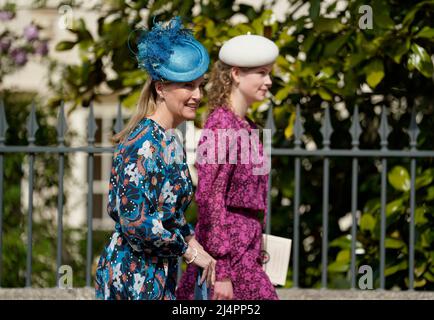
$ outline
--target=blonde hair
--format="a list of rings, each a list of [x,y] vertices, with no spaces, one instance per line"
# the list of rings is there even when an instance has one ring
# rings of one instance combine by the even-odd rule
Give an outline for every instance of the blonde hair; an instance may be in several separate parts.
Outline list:
[[[219,60],[214,64],[211,72],[209,81],[208,100],[209,104],[208,115],[217,107],[230,107],[230,96],[232,88],[233,83],[233,79],[231,74],[231,70],[232,66],[226,64]]]
[[[157,103],[156,105],[157,94],[155,89],[155,85],[150,76],[144,85],[142,90],[140,96],[136,111],[130,119],[125,128],[111,138],[111,142],[114,144],[124,141],[128,135],[144,117],[151,115],[156,111]]]
[[[232,108],[230,99],[232,88],[234,81],[231,72],[233,66],[229,65],[219,60],[214,64],[210,76],[208,94],[208,101],[209,105],[208,112],[206,115],[206,119],[217,107],[221,107],[230,109]],[[247,72],[250,70],[255,69],[254,67],[236,67],[242,71]]]

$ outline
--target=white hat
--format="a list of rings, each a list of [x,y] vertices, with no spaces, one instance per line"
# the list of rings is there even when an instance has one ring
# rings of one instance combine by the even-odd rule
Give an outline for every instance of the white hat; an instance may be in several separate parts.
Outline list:
[[[273,63],[276,59],[279,53],[278,48],[274,42],[262,36],[249,34],[247,35],[242,35],[232,38],[223,44],[219,52],[219,59],[228,65],[242,67],[256,67]]]

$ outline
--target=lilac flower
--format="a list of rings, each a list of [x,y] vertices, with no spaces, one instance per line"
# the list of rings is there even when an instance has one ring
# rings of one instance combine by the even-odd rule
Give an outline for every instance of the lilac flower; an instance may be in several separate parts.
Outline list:
[[[6,53],[9,49],[11,45],[11,39],[9,38],[3,37],[5,38],[0,38],[0,53]]]
[[[21,48],[14,48],[11,52],[11,56],[17,65],[21,66],[27,63],[27,54],[25,50]]]
[[[36,53],[42,56],[46,56],[47,55],[49,50],[48,49],[48,45],[47,41],[44,40],[44,41],[35,42],[34,46],[35,52]]]
[[[27,40],[30,41],[38,39],[39,33],[39,31],[36,25],[32,24],[31,24],[25,28],[24,31],[24,35]]]
[[[10,20],[14,17],[14,13],[10,11],[1,10],[0,13],[0,21],[6,21]]]

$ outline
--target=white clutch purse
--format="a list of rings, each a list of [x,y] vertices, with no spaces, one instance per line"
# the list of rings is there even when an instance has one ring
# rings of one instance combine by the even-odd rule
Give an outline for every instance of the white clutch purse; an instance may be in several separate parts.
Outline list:
[[[262,259],[263,257],[263,269],[269,277],[271,282],[275,285],[285,285],[289,265],[291,249],[292,240],[287,238],[280,237],[267,234],[263,234]]]

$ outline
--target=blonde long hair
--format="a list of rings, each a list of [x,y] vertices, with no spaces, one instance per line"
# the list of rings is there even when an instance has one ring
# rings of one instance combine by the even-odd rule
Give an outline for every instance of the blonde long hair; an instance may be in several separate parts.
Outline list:
[[[111,142],[114,144],[121,142],[126,139],[128,135],[144,117],[151,115],[156,111],[157,106],[156,102],[157,96],[154,83],[150,76],[144,85],[142,90],[140,96],[136,112],[132,116],[126,126],[120,132],[116,134],[111,138]]]
[[[230,96],[232,88],[233,80],[231,73],[232,66],[226,64],[219,60],[214,64],[211,72],[209,81],[208,100],[209,105],[208,112],[208,116],[216,108],[221,106],[226,107],[230,107]]]

